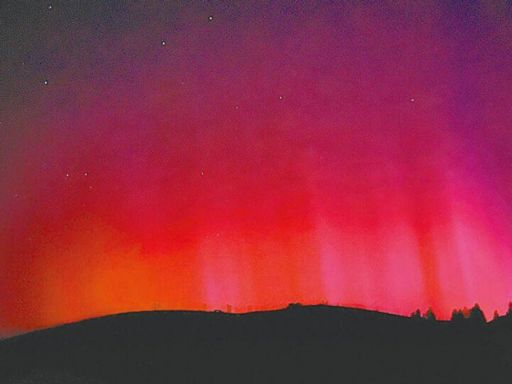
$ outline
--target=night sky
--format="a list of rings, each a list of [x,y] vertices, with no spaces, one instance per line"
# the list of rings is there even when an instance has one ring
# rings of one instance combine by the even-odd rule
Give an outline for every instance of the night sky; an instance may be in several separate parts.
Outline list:
[[[403,314],[431,306],[440,318],[448,318],[453,308],[479,303],[488,316],[496,309],[503,314],[512,296],[512,2],[306,1],[177,2],[171,1],[37,1],[3,0],[0,6],[0,335],[116,312],[158,309],[216,309],[242,311],[278,308],[291,302],[340,304]]]

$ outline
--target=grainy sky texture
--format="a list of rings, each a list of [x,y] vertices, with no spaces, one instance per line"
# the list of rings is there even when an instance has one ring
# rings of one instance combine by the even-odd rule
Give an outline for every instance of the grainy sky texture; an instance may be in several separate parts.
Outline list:
[[[405,314],[430,307],[445,319],[454,307],[471,306],[477,301],[489,316],[495,308],[503,312],[512,296],[512,3],[495,1],[286,1],[196,2],[150,1],[4,1],[0,4],[0,330],[6,334],[116,312],[152,309],[232,309],[236,311],[277,308],[290,302],[342,304]]]

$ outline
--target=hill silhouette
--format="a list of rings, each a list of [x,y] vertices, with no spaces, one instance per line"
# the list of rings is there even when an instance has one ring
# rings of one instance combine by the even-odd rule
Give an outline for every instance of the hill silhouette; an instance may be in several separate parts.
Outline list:
[[[0,341],[0,383],[86,383],[93,384],[116,383],[325,383],[485,383],[508,382],[512,366],[512,322],[502,318],[490,323],[461,325],[450,322],[430,321],[350,308],[295,305],[283,310],[242,314],[190,311],[162,311],[129,313],[88,320],[18,336]]]

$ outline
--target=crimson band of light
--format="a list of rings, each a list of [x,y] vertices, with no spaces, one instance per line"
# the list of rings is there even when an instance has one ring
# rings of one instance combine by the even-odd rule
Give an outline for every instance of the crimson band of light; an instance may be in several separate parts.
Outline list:
[[[0,331],[22,331],[109,313],[156,309],[226,309],[229,304],[236,311],[277,308],[292,302],[341,304],[404,314],[431,306],[439,317],[448,318],[453,308],[479,303],[488,316],[496,309],[503,313],[512,297],[512,14],[510,2],[304,2],[178,3],[154,1],[142,4],[109,2],[32,4],[8,1],[3,5],[0,121]]]

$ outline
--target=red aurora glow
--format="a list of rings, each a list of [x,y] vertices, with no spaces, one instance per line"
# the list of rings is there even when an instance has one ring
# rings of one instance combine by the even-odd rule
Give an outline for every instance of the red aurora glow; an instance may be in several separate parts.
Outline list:
[[[26,330],[114,312],[153,309],[225,309],[228,304],[238,311],[277,308],[292,302],[350,305],[402,314],[431,306],[440,317],[447,318],[453,308],[479,303],[488,315],[497,308],[502,313],[512,297],[512,110],[509,103],[512,80],[512,12],[509,4],[438,2],[419,3],[243,2],[237,5],[173,4],[155,1],[150,5],[92,5],[59,3],[50,9],[8,0],[0,9],[7,21],[0,26],[4,38],[0,79],[0,331]]]

